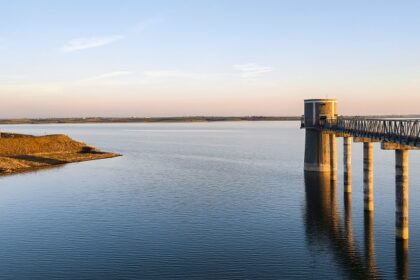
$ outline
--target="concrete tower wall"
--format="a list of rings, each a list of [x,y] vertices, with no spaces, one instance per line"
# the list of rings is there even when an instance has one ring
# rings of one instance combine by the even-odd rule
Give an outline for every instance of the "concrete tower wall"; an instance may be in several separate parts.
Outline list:
[[[321,132],[318,127],[322,117],[329,118],[334,118],[336,114],[337,106],[335,99],[311,99],[305,100],[304,113],[304,122],[306,131],[305,142],[305,160],[304,171],[322,172],[331,172],[330,155],[330,136],[326,133]]]

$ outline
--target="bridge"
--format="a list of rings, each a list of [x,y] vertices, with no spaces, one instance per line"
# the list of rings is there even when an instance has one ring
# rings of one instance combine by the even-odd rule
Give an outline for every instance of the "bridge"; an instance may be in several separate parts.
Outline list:
[[[305,101],[304,113],[301,123],[301,128],[305,128],[306,132],[305,139],[305,163],[304,168],[305,172],[328,174],[331,181],[337,181],[337,137],[343,137],[344,181],[344,193],[352,193],[352,143],[363,143],[363,178],[364,208],[365,212],[372,212],[374,208],[373,187],[373,143],[380,143],[382,150],[395,150],[395,182],[396,186],[395,207],[395,235],[397,239],[407,240],[409,236],[408,227],[408,154],[410,150],[420,150],[420,119],[391,119],[356,117],[345,117],[337,115],[337,101],[333,99],[309,99]]]
[[[321,119],[319,128],[331,132],[343,134],[354,137],[360,137],[367,138],[387,143],[391,143],[414,147],[420,147],[420,119],[387,119],[355,117],[337,117],[335,118]]]

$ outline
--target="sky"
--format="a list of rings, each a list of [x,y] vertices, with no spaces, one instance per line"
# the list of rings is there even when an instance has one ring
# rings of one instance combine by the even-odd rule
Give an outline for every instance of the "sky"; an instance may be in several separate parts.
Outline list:
[[[195,116],[242,116],[255,115],[272,116],[301,115],[303,111],[303,100],[307,98],[338,98],[339,114],[354,115],[383,114],[420,114],[420,1],[412,0],[313,1],[293,0],[152,0],[91,0],[45,1],[0,0],[0,118],[23,118],[108,116],[115,117]]]

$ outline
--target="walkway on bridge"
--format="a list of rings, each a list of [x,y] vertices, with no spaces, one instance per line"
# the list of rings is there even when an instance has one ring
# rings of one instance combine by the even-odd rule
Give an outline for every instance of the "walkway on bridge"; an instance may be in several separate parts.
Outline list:
[[[368,118],[362,117],[344,117],[340,116],[335,118],[321,118],[319,127],[320,129],[332,132],[339,133],[349,136],[354,137],[368,138],[382,142],[388,143],[392,143],[414,147],[420,147],[420,119],[403,119],[399,118],[395,119]]]

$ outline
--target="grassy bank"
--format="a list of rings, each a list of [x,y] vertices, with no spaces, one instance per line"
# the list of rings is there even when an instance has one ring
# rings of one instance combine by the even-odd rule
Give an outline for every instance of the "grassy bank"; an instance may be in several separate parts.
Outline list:
[[[28,171],[76,162],[108,158],[119,156],[118,154],[110,153],[101,151],[84,143],[76,141],[65,135],[57,135],[37,136],[7,133],[2,133],[0,140],[0,175],[10,174]]]

